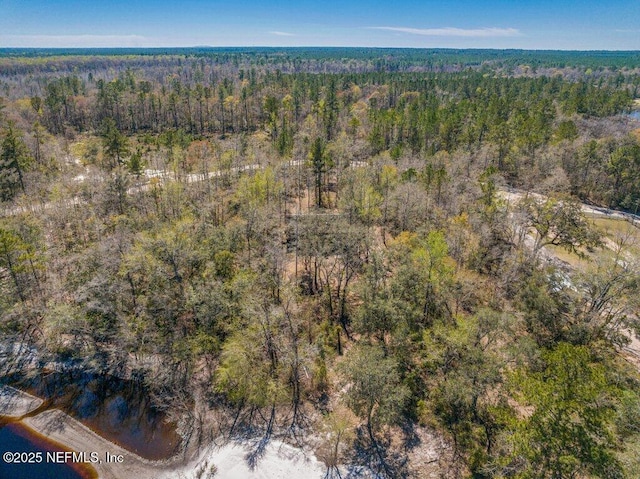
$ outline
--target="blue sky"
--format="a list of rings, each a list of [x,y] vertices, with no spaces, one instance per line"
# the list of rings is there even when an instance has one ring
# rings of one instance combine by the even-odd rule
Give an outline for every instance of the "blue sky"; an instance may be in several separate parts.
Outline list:
[[[239,46],[364,46],[397,47],[506,48],[590,50],[596,49],[640,50],[640,0],[537,0],[455,0],[446,2],[426,0],[335,0],[313,1],[309,0],[266,2],[255,0],[230,0],[226,1],[198,0],[169,1],[165,0],[0,0],[0,47],[66,47]]]

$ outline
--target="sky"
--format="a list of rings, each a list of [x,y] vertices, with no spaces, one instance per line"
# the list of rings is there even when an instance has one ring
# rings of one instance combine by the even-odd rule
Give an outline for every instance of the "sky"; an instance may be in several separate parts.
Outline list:
[[[342,46],[452,48],[500,48],[583,50],[640,50],[640,0],[455,0],[449,1],[417,0],[303,0],[293,1],[227,0],[0,0],[0,47],[177,47],[200,46]]]

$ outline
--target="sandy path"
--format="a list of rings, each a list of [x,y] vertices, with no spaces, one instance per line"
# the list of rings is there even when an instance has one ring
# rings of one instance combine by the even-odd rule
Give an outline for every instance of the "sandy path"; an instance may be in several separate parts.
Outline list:
[[[583,213],[591,215],[615,219],[626,220],[634,224],[640,223],[640,215],[637,215],[607,208],[594,206],[581,203],[581,209]],[[498,190],[496,194],[511,204],[516,203],[527,196],[534,198],[540,202],[545,201],[548,197],[539,193],[527,192],[510,188],[508,190]]]
[[[640,216],[632,214],[604,208],[581,204],[582,213],[598,216],[628,221],[636,226],[640,225]],[[623,347],[623,351],[627,353],[627,359],[640,368],[640,340],[632,331],[628,330],[623,332],[630,340],[629,344]],[[498,195],[504,199],[509,203],[515,203],[519,201],[527,195],[534,198],[539,201],[544,201],[548,198],[538,193],[527,193],[517,190],[511,189],[507,191],[498,191]],[[603,237],[603,245],[612,251],[617,252],[619,247],[611,238]],[[624,260],[630,262],[636,259],[630,252],[624,250],[623,254]],[[532,246],[533,239],[528,235],[525,238],[525,243],[530,249]],[[546,258],[559,260],[551,251],[545,251]]]
[[[0,386],[0,416],[4,416],[12,418],[19,418],[35,410],[43,404],[43,400],[27,393],[8,386]]]

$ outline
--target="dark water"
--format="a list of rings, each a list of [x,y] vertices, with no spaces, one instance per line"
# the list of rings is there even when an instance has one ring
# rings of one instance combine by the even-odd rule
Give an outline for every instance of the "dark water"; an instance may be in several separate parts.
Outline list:
[[[75,371],[76,372],[42,374],[36,377],[21,381],[16,386],[46,400],[51,408],[60,408],[105,438],[149,460],[158,460],[167,458],[176,453],[180,444],[180,439],[173,424],[167,423],[165,415],[155,407],[142,383],[118,378],[111,376]]]
[[[96,476],[95,472],[86,467],[75,470],[70,465],[47,462],[46,452],[63,451],[64,449],[58,447],[18,423],[10,423],[3,426],[0,423],[0,479],[87,479]],[[7,452],[41,453],[42,462],[27,464],[7,464],[2,455]],[[34,454],[31,459],[36,459]]]

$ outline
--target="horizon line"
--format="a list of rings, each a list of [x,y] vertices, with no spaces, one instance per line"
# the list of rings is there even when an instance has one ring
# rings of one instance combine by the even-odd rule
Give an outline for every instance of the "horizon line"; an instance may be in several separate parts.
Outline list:
[[[427,47],[405,46],[368,46],[352,45],[348,46],[336,45],[301,45],[297,46],[285,45],[280,46],[268,45],[191,45],[187,46],[67,46],[63,47],[37,46],[22,47],[18,46],[0,46],[0,50],[55,50],[59,51],[70,50],[160,50],[199,49],[250,49],[254,48],[261,49],[316,49],[320,48],[335,49],[408,50],[438,50],[461,51],[511,51],[534,52],[583,52],[587,53],[608,52],[640,53],[640,49],[574,49],[520,48],[513,47],[507,48],[485,47]]]

